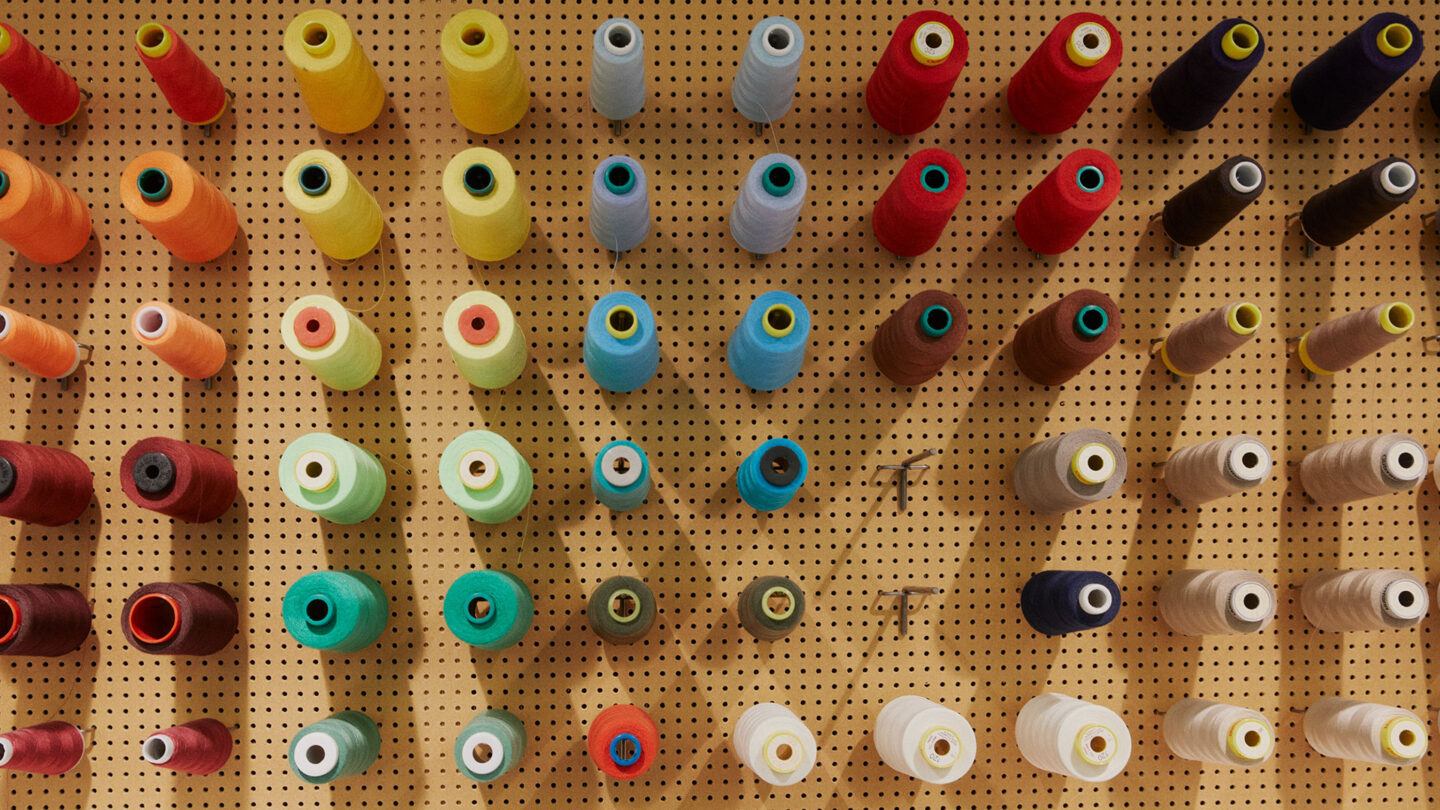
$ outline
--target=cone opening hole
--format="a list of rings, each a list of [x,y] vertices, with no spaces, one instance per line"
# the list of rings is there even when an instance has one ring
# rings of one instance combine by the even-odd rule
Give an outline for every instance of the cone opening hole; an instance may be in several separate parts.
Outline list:
[[[482,196],[487,195],[493,191],[495,186],[494,174],[490,168],[484,164],[476,163],[467,168],[462,178],[467,192],[473,196]]]
[[[316,744],[312,744],[306,748],[303,755],[306,761],[312,765],[320,765],[326,758],[326,752],[323,746]]]
[[[1391,306],[1386,311],[1385,315],[1387,323],[1393,328],[1399,330],[1407,330],[1413,323],[1414,318],[1413,311],[1407,306]]]
[[[787,308],[776,307],[770,309],[766,314],[766,321],[771,328],[777,331],[782,331],[787,329],[791,326],[793,315]]]
[[[146,337],[157,337],[164,332],[167,324],[164,312],[156,307],[147,307],[140,312],[136,320],[138,328],[142,335]]]
[[[140,641],[151,644],[160,643],[169,639],[177,633],[180,619],[178,608],[173,599],[159,594],[146,594],[138,599],[132,607],[129,617],[129,623],[132,631]]]
[[[164,739],[157,736],[147,739],[142,746],[142,756],[148,761],[154,763],[163,762],[166,758],[169,748]]]
[[[1104,310],[1097,306],[1087,306],[1081,310],[1078,316],[1078,321],[1082,334],[1089,337],[1095,337],[1104,332],[1108,325],[1108,316]]]
[[[1098,191],[1104,186],[1104,174],[1098,167],[1090,166],[1084,166],[1077,172],[1077,182],[1082,191],[1093,193]]]
[[[495,757],[495,752],[490,744],[481,742],[475,745],[471,751],[471,755],[474,761],[483,765],[491,761]]]
[[[1398,739],[1401,745],[1405,747],[1413,746],[1418,740],[1418,736],[1414,730],[1406,728],[1400,731],[1398,735]]]
[[[788,762],[794,757],[794,749],[789,743],[781,743],[775,750],[775,757],[782,762]]]
[[[624,475],[628,473],[631,467],[630,459],[622,456],[616,458],[612,465],[613,471],[619,475]]]
[[[626,733],[618,735],[612,740],[610,748],[610,756],[617,765],[624,767],[635,764],[640,759],[640,746],[638,738],[631,734]]]
[[[611,311],[608,319],[610,327],[613,331],[622,333],[629,332],[635,325],[635,316],[633,312],[628,309],[620,308]]]
[[[947,189],[949,184],[949,176],[947,171],[939,166],[931,165],[925,167],[921,174],[921,182],[924,189],[932,193],[938,193]]]
[[[1396,23],[1387,26],[1383,33],[1384,42],[1393,50],[1403,53],[1413,44],[1413,35],[1409,28],[1402,24]]]
[[[317,22],[313,22],[306,25],[303,31],[302,36],[305,43],[312,47],[317,47],[322,45],[329,39],[330,35],[328,29],[323,23]]]
[[[163,43],[165,39],[166,33],[163,27],[157,24],[151,23],[142,27],[139,38],[140,44],[147,48],[153,48],[157,47]]]
[[[1243,50],[1252,48],[1256,44],[1249,30],[1243,26],[1237,26],[1230,31],[1230,37],[1233,43],[1239,48]]]
[[[621,25],[616,25],[611,27],[607,35],[607,39],[610,45],[617,49],[624,49],[628,47],[633,40],[631,32],[627,26]]]
[[[468,612],[471,619],[478,621],[482,621],[486,620],[491,616],[494,609],[492,602],[486,597],[482,595],[477,595],[472,597],[468,604]]]
[[[1396,598],[1398,603],[1403,607],[1412,607],[1416,602],[1416,595],[1411,589],[1404,589],[1399,592]]]
[[[789,166],[782,164],[776,164],[767,169],[765,175],[767,191],[774,196],[784,196],[792,188],[794,181],[794,176]]]
[[[1246,161],[1235,165],[1231,174],[1232,185],[1237,192],[1248,193],[1258,188],[1263,180],[1263,173],[1258,165],[1252,162]]]
[[[473,47],[482,44],[486,38],[486,34],[483,26],[476,24],[465,26],[460,35],[461,40],[465,45]]]
[[[1091,752],[1098,754],[1103,754],[1106,750],[1108,746],[1108,741],[1104,735],[1097,735],[1090,736],[1087,744]]]
[[[479,458],[475,458],[470,461],[467,468],[470,475],[476,478],[481,478],[487,473],[487,466],[484,460]]]
[[[635,184],[634,174],[629,166],[621,162],[616,162],[607,169],[605,175],[605,182],[608,189],[614,194],[624,194],[629,192]]]
[[[789,469],[789,459],[782,455],[776,455],[770,462],[771,471],[779,475],[783,475],[787,473]]]
[[[1097,588],[1089,592],[1086,597],[1088,605],[1093,608],[1108,608],[1110,601],[1109,593],[1103,589]]]
[[[0,598],[0,642],[5,642],[11,640],[19,630],[20,614],[17,606],[11,598]]]
[[[1258,454],[1254,452],[1244,452],[1241,457],[1241,465],[1250,470],[1256,468],[1259,464],[1260,459]]]
[[[330,185],[330,179],[328,169],[318,164],[308,164],[301,169],[299,176],[299,184],[303,193],[309,196],[318,196],[327,191]]]
[[[1245,732],[1242,739],[1245,745],[1250,748],[1256,748],[1262,743],[1263,739],[1259,731],[1255,730],[1250,730]]]
[[[1259,308],[1253,305],[1246,304],[1237,307],[1234,312],[1236,321],[1243,329],[1249,330],[1253,330],[1259,327],[1261,319]]]
[[[153,167],[142,170],[137,178],[136,184],[143,197],[150,201],[158,201],[166,199],[170,195],[171,185],[170,178],[163,170]]]
[[[305,612],[307,622],[311,624],[325,624],[332,616],[332,606],[328,598],[316,595],[309,600],[306,605]]]
[[[1408,163],[1400,162],[1395,162],[1386,167],[1384,171],[1384,178],[1389,189],[1394,193],[1404,193],[1412,188],[1416,180],[1415,170]]]
[[[611,601],[611,611],[618,619],[625,620],[633,618],[638,613],[638,602],[634,595],[627,593],[621,593],[614,596]]]
[[[1242,598],[1242,605],[1249,610],[1257,610],[1261,605],[1261,600],[1258,594],[1252,593],[1245,593]]]
[[[791,45],[792,40],[790,32],[782,26],[773,26],[766,34],[766,42],[773,51],[784,53]]]
[[[766,604],[770,613],[777,615],[787,615],[792,611],[793,605],[793,600],[790,594],[782,590],[778,590],[768,594]]]
[[[932,745],[932,752],[938,757],[947,757],[951,751],[951,744],[949,740],[943,737],[939,737]]]

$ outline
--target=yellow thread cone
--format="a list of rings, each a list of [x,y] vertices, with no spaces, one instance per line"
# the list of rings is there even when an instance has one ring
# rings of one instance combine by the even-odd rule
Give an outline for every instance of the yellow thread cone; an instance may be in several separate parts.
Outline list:
[[[371,251],[378,244],[383,226],[380,208],[374,197],[336,155],[324,150],[315,149],[298,154],[288,165],[283,180],[283,188],[287,201],[294,207],[318,248],[327,255],[341,261],[353,260]]]
[[[452,109],[458,121],[469,130],[482,134],[498,134],[515,126],[528,110],[530,99],[525,77],[505,26],[497,16],[487,11],[472,9],[454,15],[443,29],[441,47]]]
[[[530,228],[528,207],[510,163],[499,153],[482,146],[461,151],[449,163],[444,173],[442,186],[453,236],[457,245],[469,256],[484,261],[499,261],[511,256],[522,247]]]
[[[373,124],[384,106],[385,92],[378,75],[360,44],[353,36],[344,18],[329,10],[316,9],[299,14],[289,25],[284,36],[285,53],[300,88],[303,101],[316,125],[329,131],[343,134],[354,133]]]

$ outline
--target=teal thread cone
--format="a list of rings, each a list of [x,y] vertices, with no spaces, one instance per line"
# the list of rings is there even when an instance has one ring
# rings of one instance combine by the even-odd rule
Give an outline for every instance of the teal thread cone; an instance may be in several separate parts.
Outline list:
[[[282,603],[282,616],[287,631],[301,644],[308,647],[340,653],[352,653],[373,644],[386,627],[389,615],[388,598],[379,583],[363,572],[343,570],[315,572],[302,577],[287,590]]]
[[[528,588],[518,577],[504,571],[480,570],[461,575],[450,587],[444,600],[443,611],[446,623],[453,634],[463,642],[481,649],[493,651],[505,649],[518,643],[531,626],[534,616],[533,598]]]
[[[627,511],[638,507],[644,502],[650,490],[650,468],[647,457],[642,448],[632,442],[620,440],[611,442],[603,447],[597,456],[592,470],[591,487],[600,502],[614,511]],[[624,471],[617,467],[623,463]]]
[[[292,773],[309,784],[323,784],[360,774],[370,767],[378,756],[381,742],[378,726],[369,716],[357,711],[343,711],[301,729],[291,740],[288,757]]]
[[[790,439],[774,438],[763,443],[742,461],[736,476],[737,488],[742,500],[756,510],[763,512],[772,512],[786,507],[805,480],[808,469],[808,460],[802,448]]]
[[[278,469],[282,491],[291,502],[334,523],[343,524],[358,523],[371,517],[383,501],[387,487],[385,471],[376,457],[363,449],[340,438],[326,433],[311,433],[292,441],[284,451]]]
[[[471,780],[482,783],[493,781],[511,770],[523,757],[526,739],[522,721],[512,713],[498,709],[490,709],[477,714],[462,730],[456,740],[453,757],[461,773]],[[479,748],[489,755],[482,759]]]
[[[529,503],[533,492],[533,473],[528,463],[502,436],[489,431],[477,430],[464,433],[451,442],[442,455],[440,462],[439,475],[443,490],[471,519],[488,524],[503,523],[519,515]]]

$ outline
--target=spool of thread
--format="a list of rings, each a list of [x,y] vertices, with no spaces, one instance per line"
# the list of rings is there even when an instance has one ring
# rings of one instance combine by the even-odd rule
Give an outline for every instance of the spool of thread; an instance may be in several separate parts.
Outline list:
[[[1021,126],[1038,135],[1054,135],[1069,129],[1079,121],[1121,62],[1122,44],[1119,32],[1109,20],[1098,14],[1079,12],[1065,17],[1047,36],[1016,73],[1007,87],[1007,101],[1013,117]]]
[[[339,157],[323,149],[312,149],[295,156],[287,166],[282,183],[284,194],[319,250],[333,259],[344,262],[355,260],[371,252],[378,244],[383,231],[382,215],[377,201]]]
[[[132,593],[124,603],[121,614],[122,632],[130,645],[143,652],[160,655],[204,656],[214,654],[227,647],[238,631],[238,612],[234,598],[220,587],[206,583],[175,583],[161,582],[143,586]]]
[[[525,76],[505,25],[496,14],[480,9],[467,9],[452,16],[442,31],[441,48],[452,111],[457,119],[467,130],[486,135],[498,134],[515,127],[528,110],[530,98]]]
[[[477,570],[461,575],[448,589],[443,606],[445,621],[451,632],[461,641],[473,647],[490,651],[504,650],[517,644],[531,627],[534,617],[534,599],[528,587],[516,576],[505,571]]]
[[[760,641],[775,641],[789,635],[801,624],[805,611],[805,598],[803,590],[787,577],[767,576],[754,579],[740,594],[736,607],[737,617],[742,627]]]
[[[1254,633],[1263,630],[1273,621],[1276,611],[1275,588],[1266,580],[1254,572],[1238,570],[1206,570],[1188,569],[1174,572],[1160,589],[1158,603],[1160,616],[1174,632],[1191,636]]]
[[[17,442],[0,440],[0,515],[26,523],[55,527],[74,522],[89,508],[94,492],[92,475],[84,460],[67,451]]]
[[[284,51],[300,89],[301,97],[313,121],[322,129],[341,134],[354,133],[373,125],[385,105],[386,94],[374,67],[342,16],[327,9],[312,9],[297,16],[287,27],[284,37]]]
[[[1406,767],[1418,764],[1428,750],[1428,734],[1424,721],[1408,710],[1377,704],[1332,697],[1321,697],[1304,712],[1303,729],[1307,743],[1323,756],[1387,766]]]
[[[85,100],[75,79],[53,60],[47,57],[10,25],[0,22],[0,82],[22,110],[32,119],[43,125],[66,125],[77,116]]]
[[[86,745],[83,732],[72,724],[56,721],[44,723],[0,734],[0,769],[22,772],[49,775],[57,775],[65,773],[77,767],[84,755]]]
[[[1084,428],[1034,443],[1020,454],[1015,466],[1014,483],[1017,495],[1031,509],[1042,514],[1058,514],[1104,500],[1119,491],[1126,477],[1127,462],[1124,448],[1107,432],[1092,428]]]
[[[642,32],[636,24],[626,18],[611,18],[597,28],[592,45],[589,92],[592,106],[597,113],[614,122],[620,122],[640,112],[646,96],[644,42]]]
[[[601,771],[612,778],[622,780],[632,780],[645,773],[653,764],[659,749],[659,732],[654,720],[639,706],[624,704],[611,706],[601,711],[591,723],[587,735],[587,746],[589,754]]]
[[[1048,386],[1061,385],[1077,375],[1092,362],[1101,357],[1118,341],[1122,323],[1119,309],[1107,295],[1096,290],[1082,289],[1067,295],[1031,316],[1018,328],[1013,341],[1013,354],[1020,371],[1036,383]]]
[[[373,764],[379,754],[381,739],[378,726],[369,716],[357,711],[341,711],[301,729],[292,740],[289,749],[289,761],[292,772],[303,781],[312,784],[324,784],[361,774]]]
[[[591,487],[599,501],[613,511],[628,511],[639,507],[645,500],[651,488],[649,459],[640,446],[630,441],[616,440],[605,445],[596,457],[591,478]]]
[[[488,709],[479,713],[461,730],[454,747],[454,759],[462,775],[475,782],[484,783],[496,780],[514,768],[524,755],[526,737],[522,721],[512,713],[499,709]]]
[[[784,786],[799,783],[812,771],[818,759],[818,746],[814,735],[801,719],[789,708],[772,702],[758,704],[746,710],[737,720],[731,740],[737,758],[761,780],[771,785]]]
[[[933,784],[949,784],[963,777],[974,764],[978,748],[974,731],[967,719],[958,713],[926,698],[914,695],[906,695],[887,702],[878,714],[873,734],[877,752],[886,765],[900,773]]]
[[[1157,76],[1150,89],[1150,98],[1157,115],[1168,128],[1181,131],[1195,131],[1208,126],[1263,58],[1265,47],[1263,37],[1255,26],[1245,19],[1231,18],[1219,23]]]
[[[1231,302],[1206,314],[1177,326],[1160,344],[1158,352],[1163,363],[1175,376],[1188,377],[1208,371],[1252,338],[1264,319],[1258,307],[1250,302]]]
[[[1098,150],[1085,148],[1072,152],[1032,190],[1024,196],[1016,208],[1015,221],[1017,232],[1023,242],[1035,252],[1047,255],[1058,255],[1075,247],[1118,196],[1121,185],[1120,169],[1109,156]]]
[[[760,158],[750,168],[731,209],[729,223],[731,235],[743,249],[759,257],[782,250],[795,236],[808,185],[804,169],[796,159],[788,155],[774,153]]]
[[[1089,782],[1104,782],[1118,776],[1128,763],[1132,748],[1132,739],[1124,720],[1110,709],[1060,694],[1044,693],[1028,701],[1021,709],[1017,717],[1016,736],[1020,750],[1025,759],[1037,768]]]
[[[152,734],[142,743],[142,758],[151,764],[191,775],[206,775],[220,771],[229,760],[233,750],[233,739],[229,727],[216,719],[202,718]]]
[[[1437,73],[1429,85],[1428,96],[1430,107],[1437,117],[1440,117],[1440,73]]]
[[[77,193],[37,166],[14,152],[0,149],[0,237],[28,260],[41,264],[56,264],[68,262],[84,250],[91,237],[92,224],[88,207]]]
[[[1309,577],[1301,590],[1301,606],[1307,620],[1319,630],[1331,632],[1351,632],[1372,630],[1405,629],[1418,625],[1428,612],[1429,598],[1424,582],[1408,572],[1396,570],[1321,571]]]
[[[1232,767],[1254,767],[1264,764],[1274,753],[1276,740],[1273,726],[1265,716],[1251,709],[1193,698],[1185,698],[1172,705],[1165,713],[1162,728],[1164,740],[1175,756],[1184,759]]]
[[[1292,82],[1290,96],[1297,113],[1306,126],[1321,130],[1338,130],[1348,126],[1384,95],[1391,85],[1420,59],[1423,49],[1423,39],[1420,29],[1405,15],[1388,12],[1375,15],[1299,71]]]
[[[637,295],[624,291],[615,291],[601,298],[589,312],[584,333],[583,358],[587,372],[603,390],[620,393],[633,391],[645,385],[657,373],[659,362],[659,350],[655,318],[647,304]]]
[[[443,332],[446,343],[461,374],[471,385],[489,389],[502,388],[517,379],[527,363],[527,341],[508,304],[498,296],[488,292],[476,290],[462,294],[447,308],[443,323]]]
[[[0,656],[29,656],[58,657],[79,649],[89,637],[92,627],[92,612],[90,603],[80,591],[72,587],[58,584],[12,585],[0,585]]]
[[[122,458],[120,468],[122,489],[128,498],[139,507],[161,513],[183,522],[204,523],[214,521],[228,510],[238,496],[238,477],[234,464],[230,458],[212,449],[163,437],[150,437],[138,441],[128,449]]]
[[[965,193],[967,185],[966,171],[958,158],[942,149],[924,149],[910,157],[877,202],[871,220],[873,233],[884,248],[902,258],[910,258],[922,255],[933,249],[948,227],[955,210]]]
[[[224,339],[216,329],[164,302],[154,300],[138,309],[132,319],[132,330],[140,344],[153,352],[163,361],[184,377],[195,380],[213,377],[224,367],[228,350]]]
[[[1258,163],[1246,156],[1233,156],[1169,199],[1162,210],[1161,224],[1169,239],[1181,246],[1198,247],[1215,236],[1246,207],[1256,200],[1263,193],[1266,183],[1265,173]]]
[[[935,376],[956,353],[964,341],[968,328],[968,313],[963,304],[951,294],[938,290],[926,290],[912,297],[881,324],[871,344],[873,355],[880,372],[897,385],[914,386],[922,384]]]
[[[642,640],[652,628],[657,616],[658,608],[653,592],[644,582],[634,577],[618,576],[604,580],[587,601],[587,620],[592,629],[604,642],[619,645],[633,644]]]
[[[808,459],[803,449],[796,443],[786,438],[773,438],[763,443],[742,461],[737,471],[736,482],[740,498],[748,505],[760,512],[775,512],[788,505],[805,479],[808,471]]]
[[[525,458],[503,437],[490,431],[474,430],[462,434],[448,445],[440,460],[439,475],[443,490],[470,519],[490,525],[503,523],[516,517],[529,505],[534,487],[532,470]]]
[[[1182,505],[1195,506],[1257,487],[1270,477],[1273,461],[1268,448],[1256,438],[1245,434],[1235,434],[1177,450],[1171,454],[1163,470],[1166,484],[1170,492]]]
[[[386,593],[377,581],[363,572],[350,570],[316,571],[299,579],[286,591],[282,604],[282,616],[286,630],[303,646],[343,654],[354,653],[375,643],[387,625],[390,609]]]
[[[798,24],[787,17],[773,16],[763,20],[752,30],[731,88],[736,109],[749,120],[758,124],[771,123],[783,117],[793,103],[804,50],[804,35]]]
[[[1322,506],[1336,505],[1359,499],[1412,490],[1419,486],[1427,471],[1427,459],[1423,446],[1406,434],[1392,433],[1333,442],[1307,454],[1301,462],[1300,476],[1303,489],[1315,503]]]
[[[340,390],[354,390],[364,386],[377,376],[381,360],[381,347],[378,338],[355,314],[348,311],[336,299],[321,295],[308,295],[298,299],[288,307],[282,318],[281,335],[286,348],[300,360],[305,367],[325,385]]]
[[[0,355],[20,366],[35,376],[47,378],[62,378],[70,376],[77,370],[81,361],[80,346],[68,333],[8,307],[0,306]]]
[[[473,147],[457,153],[447,165],[441,182],[453,239],[466,255],[481,261],[494,262],[506,259],[520,250],[529,234],[531,222],[527,204],[512,166],[504,156],[492,149]]]
[[[772,391],[784,387],[798,374],[803,364],[811,324],[809,312],[799,298],[785,291],[771,291],[761,295],[750,305],[727,345],[727,360],[732,373],[743,384],[760,391]]]
[[[363,522],[373,516],[383,502],[387,491],[387,478],[384,468],[376,456],[360,447],[331,434],[316,432],[299,437],[288,444],[279,462],[278,473],[283,493],[292,503],[333,523],[348,525]]]
[[[603,248],[618,253],[632,250],[643,242],[650,230],[650,211],[647,180],[643,169],[637,161],[625,156],[611,156],[598,164],[592,180],[590,208],[590,231]]]
[[[1306,369],[1317,375],[1329,375],[1345,369],[1403,336],[1414,325],[1414,311],[1402,301],[1378,305],[1329,321],[1307,332],[1299,342],[1298,354]]]
[[[954,85],[968,59],[968,42],[965,31],[953,17],[941,11],[927,10],[908,15],[898,26],[867,83],[863,96],[872,119],[894,135],[907,136],[926,130],[935,124],[944,110]]]
[[[187,123],[203,126],[213,124],[224,112],[228,103],[228,96],[221,81],[205,62],[198,57],[171,27],[150,21],[141,26],[136,35],[136,49],[142,62],[154,79],[176,115]]]
[[[217,259],[228,251],[238,232],[238,220],[234,207],[221,191],[177,155],[159,150],[144,154],[129,163],[121,179],[120,191],[123,206],[177,258],[187,262],[202,263]]]
[[[1115,619],[1121,606],[1121,593],[1113,579],[1103,573],[1088,571],[1045,571],[1033,575],[1022,589],[1021,604],[1023,615],[1036,632],[1051,636],[1097,629],[1106,625]]]
[[[1418,188],[1418,174],[1410,163],[1395,157],[1389,157],[1312,196],[1305,204],[1300,215],[1301,230],[1309,240],[1320,246],[1335,247],[1348,241],[1413,197]]]

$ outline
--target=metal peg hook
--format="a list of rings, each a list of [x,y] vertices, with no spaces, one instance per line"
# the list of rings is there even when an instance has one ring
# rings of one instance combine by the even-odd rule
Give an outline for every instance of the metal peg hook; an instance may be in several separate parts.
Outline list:
[[[943,592],[937,587],[915,586],[906,586],[898,591],[881,591],[880,596],[896,596],[900,598],[900,614],[899,627],[901,636],[908,636],[908,627],[909,601],[911,596],[920,595],[935,595]]]
[[[899,475],[898,486],[898,509],[902,512],[908,511],[908,495],[909,475],[910,471],[921,471],[928,470],[929,466],[916,463],[933,456],[939,455],[942,451],[938,449],[927,449],[897,465],[881,465],[877,469],[893,471],[898,471]]]

